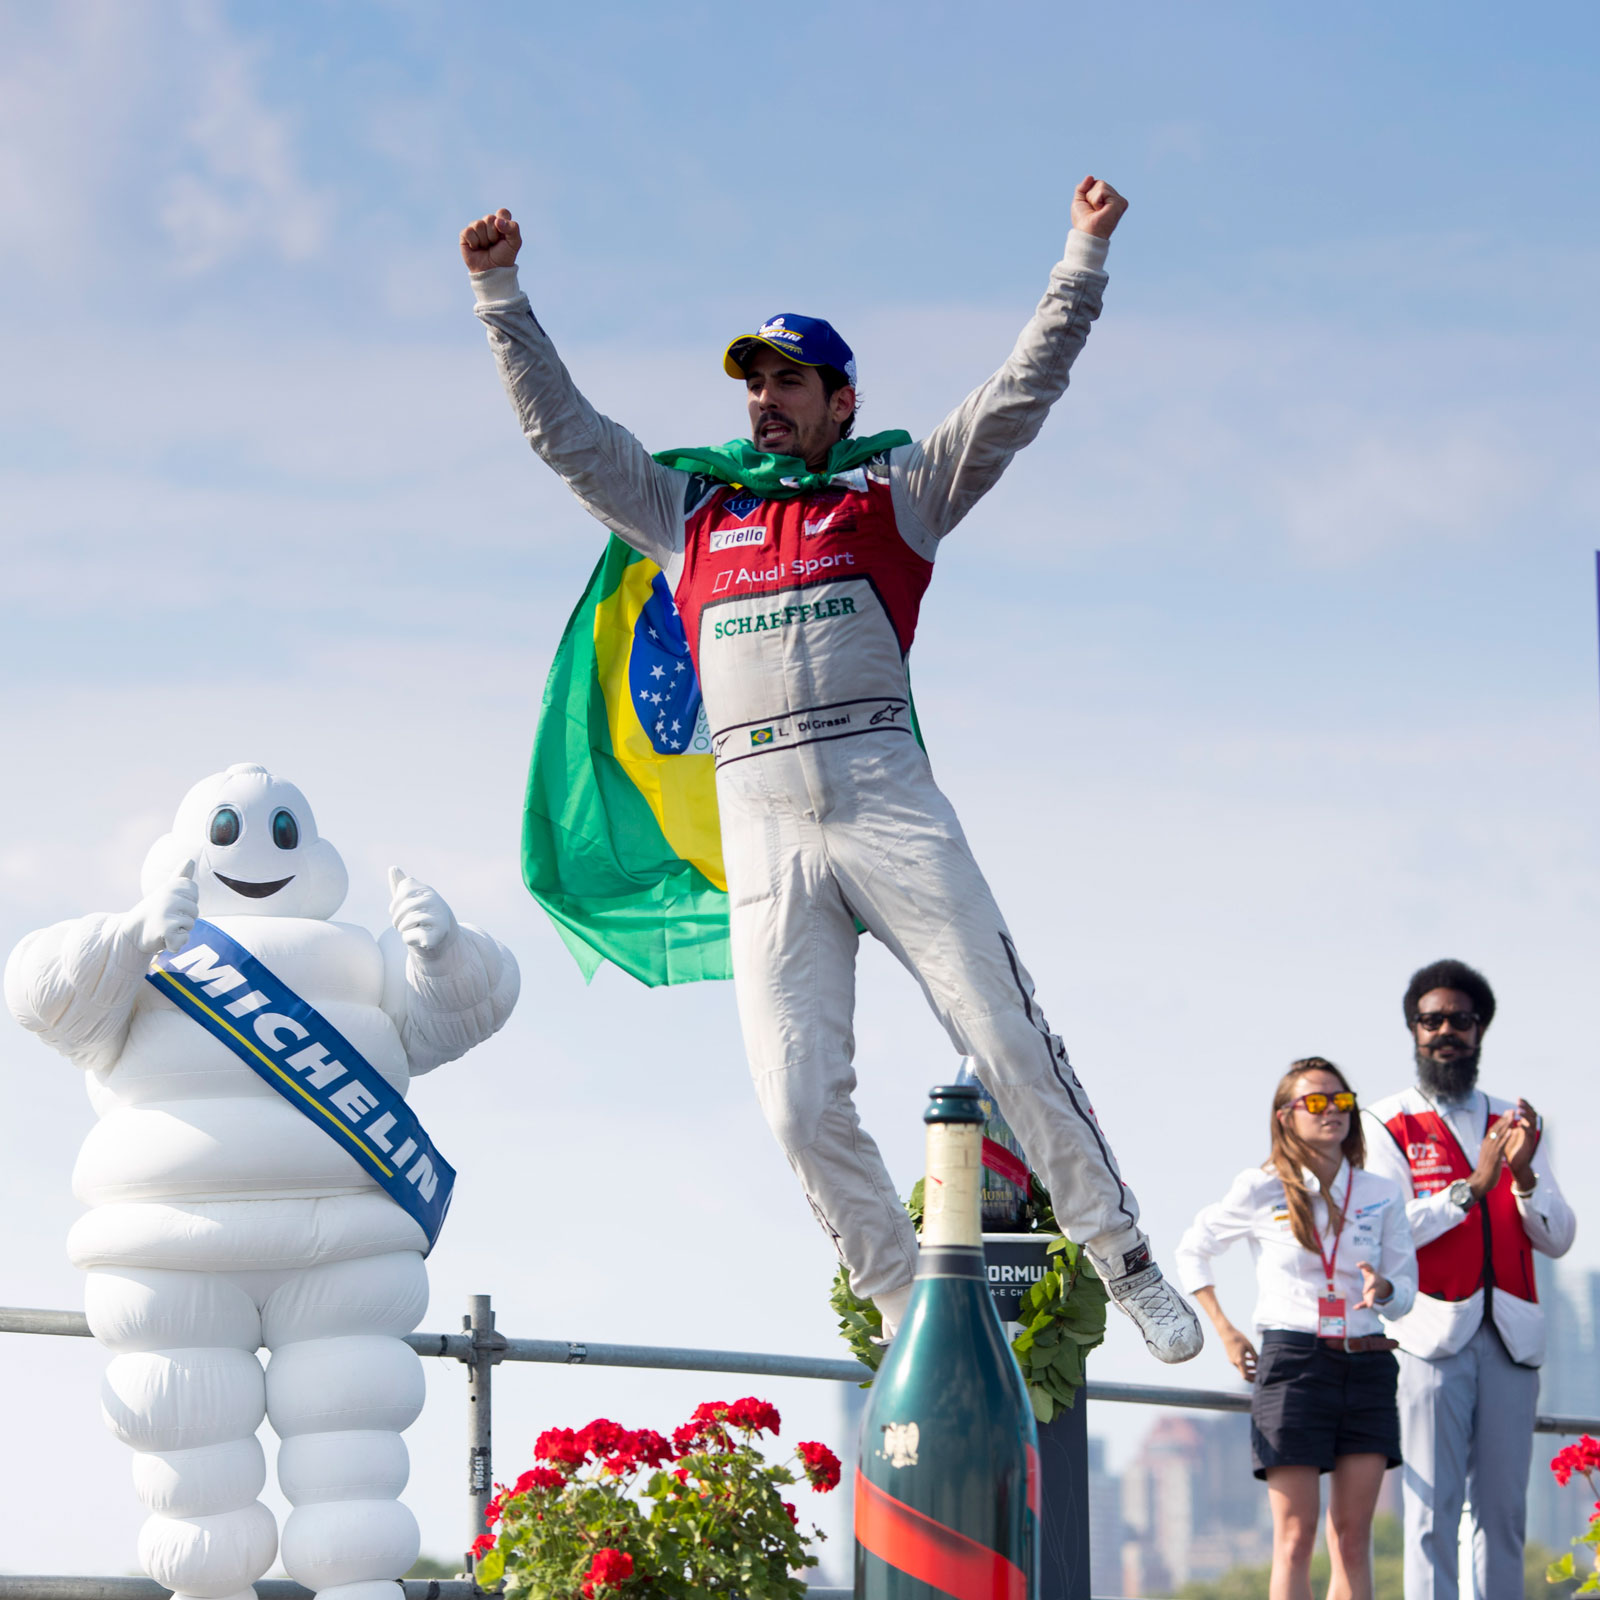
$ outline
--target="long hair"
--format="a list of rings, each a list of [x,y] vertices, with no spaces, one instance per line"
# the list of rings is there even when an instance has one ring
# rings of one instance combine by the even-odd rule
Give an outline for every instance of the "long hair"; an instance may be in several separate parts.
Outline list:
[[[1279,1176],[1285,1192],[1293,1237],[1306,1250],[1319,1253],[1320,1247],[1313,1219],[1312,1202],[1302,1171],[1309,1164],[1311,1149],[1292,1129],[1292,1118],[1279,1119],[1278,1113],[1286,1109],[1297,1096],[1295,1087],[1302,1076],[1315,1070],[1332,1074],[1347,1092],[1351,1087],[1341,1070],[1330,1061],[1316,1056],[1294,1061],[1277,1086],[1272,1102],[1270,1154],[1263,1167]],[[1340,1148],[1352,1168],[1364,1166],[1365,1144],[1359,1110],[1351,1111],[1349,1130]],[[1324,1194],[1330,1226],[1335,1238],[1343,1225],[1343,1217],[1331,1188]]]

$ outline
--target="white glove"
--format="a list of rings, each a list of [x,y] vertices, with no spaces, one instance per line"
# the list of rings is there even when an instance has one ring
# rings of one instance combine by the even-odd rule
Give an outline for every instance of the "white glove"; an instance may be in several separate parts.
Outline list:
[[[122,919],[123,930],[131,936],[142,953],[150,955],[163,948],[174,955],[182,950],[189,938],[198,914],[198,886],[195,880],[196,863],[192,858],[179,871],[144,897]]]
[[[408,876],[399,867],[391,866],[389,873],[391,898],[389,910],[392,924],[407,947],[423,956],[438,955],[456,935],[457,925],[451,909],[440,894],[430,887]]]

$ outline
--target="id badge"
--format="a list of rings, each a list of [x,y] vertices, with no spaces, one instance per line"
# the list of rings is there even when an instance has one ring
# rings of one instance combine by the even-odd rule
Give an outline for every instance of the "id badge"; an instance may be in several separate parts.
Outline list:
[[[1342,1297],[1318,1297],[1318,1337],[1326,1339],[1343,1339],[1347,1337],[1346,1303]]]

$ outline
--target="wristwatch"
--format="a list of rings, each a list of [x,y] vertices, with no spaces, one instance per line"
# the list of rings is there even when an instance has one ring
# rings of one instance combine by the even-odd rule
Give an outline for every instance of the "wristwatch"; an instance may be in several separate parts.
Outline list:
[[[1470,1209],[1474,1199],[1470,1185],[1467,1180],[1457,1179],[1448,1186],[1447,1193],[1451,1201],[1464,1212]]]

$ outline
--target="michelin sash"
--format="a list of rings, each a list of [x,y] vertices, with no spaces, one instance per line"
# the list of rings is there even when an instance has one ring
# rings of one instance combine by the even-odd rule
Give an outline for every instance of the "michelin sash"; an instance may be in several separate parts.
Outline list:
[[[250,1067],[261,1079],[344,1149],[424,1229],[430,1253],[448,1211],[456,1173],[435,1147],[407,1102],[330,1022],[242,946],[213,924],[198,919],[185,949],[176,955],[161,951],[146,979]]]

